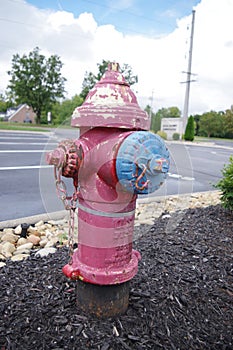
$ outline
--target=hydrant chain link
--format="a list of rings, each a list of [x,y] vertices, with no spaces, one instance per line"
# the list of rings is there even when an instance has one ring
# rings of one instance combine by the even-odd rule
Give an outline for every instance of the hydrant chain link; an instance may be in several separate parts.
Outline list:
[[[66,210],[69,210],[69,220],[68,241],[69,253],[70,259],[69,263],[71,266],[73,261],[72,258],[74,250],[74,235],[75,217],[75,213],[78,196],[78,187],[74,186],[75,190],[72,196],[68,196],[67,190],[66,186],[64,182],[61,178],[62,169],[58,168],[55,165],[54,169],[55,181],[58,198],[61,199]]]

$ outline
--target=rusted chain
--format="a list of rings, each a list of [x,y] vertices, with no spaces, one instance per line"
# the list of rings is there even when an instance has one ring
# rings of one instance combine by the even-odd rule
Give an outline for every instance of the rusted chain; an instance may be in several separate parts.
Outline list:
[[[72,264],[72,259],[74,247],[74,235],[75,217],[75,213],[78,196],[78,187],[74,185],[74,192],[72,196],[68,195],[66,186],[63,180],[61,179],[62,175],[62,169],[60,168],[54,167],[54,172],[56,188],[57,193],[58,197],[63,203],[64,206],[66,210],[69,210],[69,220],[68,241],[69,253],[70,259],[69,264]]]

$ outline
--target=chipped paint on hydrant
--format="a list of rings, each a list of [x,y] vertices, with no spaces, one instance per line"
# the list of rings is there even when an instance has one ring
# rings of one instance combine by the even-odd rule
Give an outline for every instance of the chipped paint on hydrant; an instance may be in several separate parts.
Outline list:
[[[100,316],[112,316],[120,314],[126,311],[128,305],[129,289],[129,282],[137,272],[140,253],[133,249],[133,235],[136,201],[138,194],[148,194],[158,189],[165,179],[169,168],[169,154],[164,142],[160,137],[147,131],[150,125],[149,115],[139,107],[136,97],[120,72],[116,63],[111,63],[102,78],[89,93],[82,106],[76,108],[72,117],[71,126],[80,128],[80,137],[75,140],[67,140],[62,142],[57,149],[47,155],[47,162],[61,168],[63,176],[73,178],[75,186],[78,187],[78,248],[74,251],[71,263],[64,266],[63,271],[66,276],[78,281],[77,303],[83,311]]]

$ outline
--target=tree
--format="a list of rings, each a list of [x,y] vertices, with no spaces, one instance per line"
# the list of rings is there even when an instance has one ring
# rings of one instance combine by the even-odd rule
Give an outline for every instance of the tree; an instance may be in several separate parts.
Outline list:
[[[82,85],[82,90],[79,96],[85,99],[88,93],[101,78],[107,69],[110,62],[111,61],[102,60],[102,63],[98,63],[97,65],[98,69],[98,73],[95,75],[94,73],[90,72],[86,72],[85,75]],[[132,85],[138,82],[138,77],[135,75],[133,75],[132,68],[127,64],[123,64],[120,68],[120,72],[123,74],[125,79],[129,85]]]
[[[161,128],[161,118],[155,114],[151,108],[151,106],[147,105],[145,109],[145,111],[149,114],[147,115],[151,115],[151,121],[150,130],[154,132],[155,133],[157,133]]]
[[[72,115],[75,108],[79,106],[83,103],[83,99],[78,95],[76,95],[71,99],[67,99],[61,102],[62,103],[58,102],[57,103],[53,105],[52,109],[53,121],[54,124],[60,124],[70,119]]]
[[[227,137],[232,138],[233,136],[233,106],[231,106],[231,108],[226,110],[225,114],[223,114],[224,128],[224,136]]]
[[[66,80],[61,74],[61,69],[63,65],[58,55],[52,55],[47,60],[44,55],[40,54],[40,50],[37,46],[28,56],[24,54],[21,58],[19,54],[13,55],[11,71],[7,72],[11,77],[8,87],[10,94],[16,103],[25,103],[32,107],[37,116],[37,123],[40,123],[41,113],[47,111],[51,108],[51,104],[57,101],[58,98],[64,97],[64,84]]]
[[[195,126],[194,117],[192,116],[191,115],[188,119],[187,125],[185,130],[184,139],[187,141],[193,141],[194,139]]]
[[[167,109],[167,114],[168,114],[167,118],[179,118],[181,116],[181,112],[178,107],[173,106],[168,108]]]
[[[10,108],[9,100],[8,102],[3,94],[0,94],[0,112],[6,112],[8,108],[9,106]]]
[[[156,116],[160,118],[160,119],[165,118],[177,118],[181,116],[181,112],[178,107],[176,107],[172,106],[174,107],[163,108],[159,109],[156,114]]]
[[[155,114],[152,111],[151,116],[151,125],[150,129],[154,132],[157,133],[161,128],[161,122],[162,118],[177,118],[181,116],[181,112],[178,107],[173,107],[175,106],[167,108],[162,108],[158,110]],[[150,113],[150,108],[152,108],[148,105],[145,110],[149,113]]]
[[[195,115],[193,115],[194,120],[195,124],[195,135],[199,136],[197,135],[199,135],[200,123],[200,119],[201,115],[197,114]]]
[[[224,135],[223,120],[223,118],[222,113],[220,113],[213,111],[209,111],[211,112],[204,113],[200,118],[199,122],[200,128],[200,132],[202,135],[206,135],[208,137],[220,137]]]

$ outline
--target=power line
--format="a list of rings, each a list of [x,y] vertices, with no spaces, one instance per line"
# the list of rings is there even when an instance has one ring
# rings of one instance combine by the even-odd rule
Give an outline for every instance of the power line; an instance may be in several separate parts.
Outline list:
[[[145,19],[147,21],[149,21],[155,23],[155,21],[155,19],[147,17],[148,16],[139,15],[130,11],[125,10],[117,8],[118,7],[108,6],[110,5],[101,4],[91,0],[82,0],[83,2],[92,4],[97,6],[100,7],[108,8],[109,9],[117,12],[121,12],[132,16],[135,17]],[[164,23],[164,22],[156,20],[157,23]]]
[[[133,17],[142,19],[148,22],[158,23],[166,25],[168,27],[172,28],[174,27],[170,24],[160,20],[151,18],[128,11],[119,9],[116,7],[111,6],[103,4],[101,4],[91,0],[81,0],[85,3],[93,4],[94,5],[99,7],[106,8],[110,10],[120,12],[127,15],[133,16]],[[102,22],[104,21],[98,20],[100,26],[101,25],[113,25],[116,29],[120,31],[124,31],[148,36],[148,32],[144,32],[128,28],[125,27],[117,24],[107,23]],[[6,19],[4,18],[0,18],[0,20],[2,20],[8,22],[17,23],[23,25],[30,25],[30,26],[35,28],[39,28],[40,27],[32,24],[24,23],[23,23],[17,20]],[[26,6],[27,5],[34,6],[30,4],[22,2],[18,0],[6,0],[15,3]]]

